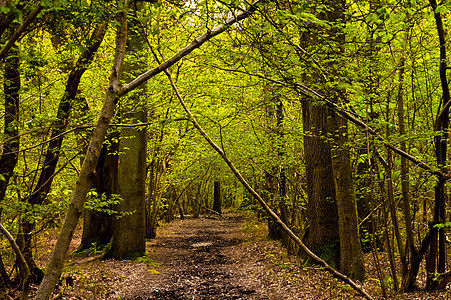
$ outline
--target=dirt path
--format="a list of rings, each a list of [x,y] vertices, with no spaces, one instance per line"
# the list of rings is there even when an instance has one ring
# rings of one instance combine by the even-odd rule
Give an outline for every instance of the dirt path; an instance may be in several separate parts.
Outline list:
[[[279,242],[268,240],[266,225],[257,221],[251,216],[242,212],[226,214],[227,220],[214,219],[203,217],[195,219],[176,220],[158,228],[157,238],[147,242],[146,256],[137,261],[98,260],[99,253],[90,257],[82,257],[70,256],[63,273],[63,278],[55,291],[53,299],[63,299],[74,300],[78,299],[177,300],[216,300],[249,299],[253,300],[306,299],[363,299],[348,286],[333,278],[327,273],[313,266],[305,267],[299,257],[288,256]],[[365,257],[365,264],[368,278],[362,285],[376,299],[387,299],[382,296],[372,254],[368,253]],[[39,241],[35,255],[40,268],[46,267],[57,236],[57,230],[49,232],[47,239]],[[389,295],[388,299],[404,300],[451,299],[449,291],[438,293],[418,292],[407,294],[402,293]],[[20,290],[8,290],[6,294],[0,293],[0,299],[19,299]],[[70,251],[75,250],[80,243],[82,233],[80,228],[75,232]],[[389,268],[385,253],[379,253],[384,274],[389,274]],[[31,300],[37,287],[33,286]]]
[[[147,242],[147,258],[141,262],[129,261],[104,261],[73,257],[65,272],[65,276],[69,277],[73,287],[65,287],[65,282],[61,284],[62,294],[61,299],[191,299],[199,300],[214,299],[228,300],[233,299],[348,299],[356,297],[354,292],[324,272],[313,267],[307,268],[301,266],[299,259],[287,256],[278,242],[267,240],[265,225],[243,215],[235,213],[226,215],[228,220],[205,218],[176,220],[159,228],[157,239]],[[75,240],[73,247],[78,244]]]
[[[162,264],[159,281],[153,283],[154,290],[148,295],[136,298],[138,299],[245,299],[258,294],[255,286],[251,286],[247,283],[240,283],[239,276],[242,275],[237,267],[234,247],[245,241],[246,236],[241,233],[244,220],[243,216],[237,216],[225,221],[206,219],[188,220],[171,225],[171,236],[161,238],[154,244],[150,246],[150,256]]]
[[[159,227],[156,239],[147,242],[147,255],[139,261],[130,261],[100,260],[95,257],[70,257],[63,274],[64,278],[55,292],[59,292],[58,299],[127,299],[131,300],[146,299],[172,300],[249,299],[275,300],[282,299],[362,299],[352,289],[315,267],[304,267],[299,258],[286,255],[285,251],[279,242],[267,240],[267,226],[242,213],[226,214],[228,220],[204,218],[177,220]],[[371,254],[366,254],[366,265],[368,278],[364,283],[365,289],[377,299],[382,299]],[[46,265],[55,241],[56,231],[47,240],[38,246],[37,258],[41,268]],[[388,299],[449,299],[450,293],[429,294],[421,292],[392,295]],[[82,230],[78,229],[70,249],[75,250],[80,242]],[[11,290],[10,295],[3,297],[0,293],[0,299],[14,299],[20,294]],[[388,273],[388,262],[382,258],[383,268]]]

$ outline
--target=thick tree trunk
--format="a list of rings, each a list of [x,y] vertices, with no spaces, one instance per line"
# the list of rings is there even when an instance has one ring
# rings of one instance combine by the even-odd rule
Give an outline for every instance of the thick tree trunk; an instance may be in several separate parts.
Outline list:
[[[319,256],[336,266],[339,266],[339,243],[338,212],[334,182],[331,156],[330,145],[326,140],[327,128],[327,121],[329,114],[329,109],[322,104],[312,103],[308,101],[303,101],[302,105],[304,140],[304,151],[306,168],[307,194],[308,199],[307,208],[308,230],[304,239],[306,246]]]
[[[19,48],[15,45],[11,50],[8,56],[6,57],[4,66],[4,110],[4,135],[5,141],[3,144],[3,150],[0,159],[0,175],[4,178],[0,178],[0,202],[1,204],[4,200],[9,182],[12,176],[18,160],[20,142],[18,133],[19,109],[19,95],[21,82],[20,71],[20,55]],[[0,275],[5,283],[9,281],[9,277],[4,267],[2,258],[0,256]],[[22,278],[24,279],[26,275],[22,274]],[[1,214],[1,207],[0,209],[0,216]]]
[[[5,141],[2,146],[3,150],[0,159],[0,173],[3,177],[0,181],[0,201],[3,201],[5,196],[7,187],[17,162],[19,153],[18,152],[20,143],[18,134],[19,108],[19,94],[21,82],[20,71],[20,53],[18,47],[13,47],[5,60],[4,79],[4,97],[5,101],[4,108],[4,129]]]
[[[126,128],[121,131],[120,150],[118,172],[118,191],[122,201],[115,207],[120,215],[113,219],[113,227],[112,256],[115,259],[131,259],[145,255],[145,237],[146,233],[145,220],[145,205],[146,155],[146,130],[141,130],[134,128]],[[143,110],[130,115],[138,122],[146,122],[146,114]]]

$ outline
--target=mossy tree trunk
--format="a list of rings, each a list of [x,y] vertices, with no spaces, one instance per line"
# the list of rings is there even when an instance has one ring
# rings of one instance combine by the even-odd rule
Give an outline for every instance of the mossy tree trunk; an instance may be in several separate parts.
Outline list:
[[[111,254],[114,259],[132,259],[145,254],[146,221],[145,214],[146,176],[147,127],[138,126],[121,128],[119,146],[118,175],[118,193],[123,200],[115,207],[118,214],[113,220],[113,236]],[[147,93],[146,85],[143,84],[131,95],[123,99],[120,104],[121,122],[129,124],[138,123],[145,123],[147,119],[147,112],[145,108]],[[134,22],[130,24],[130,32],[126,47],[130,57],[137,55],[145,45],[139,35],[130,33],[138,30],[139,25]],[[147,69],[140,58],[132,57],[124,67],[124,80],[131,80]],[[141,4],[133,3],[135,11],[139,11]]]

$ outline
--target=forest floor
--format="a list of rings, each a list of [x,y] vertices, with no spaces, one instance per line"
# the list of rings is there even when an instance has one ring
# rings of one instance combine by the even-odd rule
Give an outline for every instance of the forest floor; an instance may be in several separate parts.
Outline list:
[[[192,219],[177,220],[159,227],[157,238],[147,242],[147,255],[137,261],[100,260],[94,256],[90,257],[71,256],[64,272],[64,279],[56,290],[57,296],[53,299],[225,299],[363,299],[351,288],[314,266],[303,266],[301,258],[289,256],[279,242],[268,240],[266,225],[257,221],[253,216],[242,213],[226,213],[226,220],[211,216]],[[371,262],[371,255],[366,260],[369,280],[364,283],[365,289],[377,299],[382,299],[381,294]],[[451,299],[451,294],[444,292],[436,294],[431,294],[419,293],[392,295],[389,299]],[[44,265],[48,260],[51,247],[55,239],[49,237],[47,244],[42,244],[42,254],[38,261]],[[75,249],[80,243],[80,229],[75,235],[71,249]]]

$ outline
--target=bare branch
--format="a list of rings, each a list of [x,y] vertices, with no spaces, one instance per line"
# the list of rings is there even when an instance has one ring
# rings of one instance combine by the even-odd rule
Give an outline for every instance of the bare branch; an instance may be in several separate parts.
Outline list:
[[[181,104],[193,124],[200,133],[211,146],[223,159],[237,178],[242,184],[253,196],[260,204],[263,209],[269,214],[296,243],[298,245],[302,248],[309,257],[336,277],[349,285],[367,299],[373,299],[363,288],[359,286],[350,278],[333,268],[325,261],[312,252],[301,240],[279,217],[267,204],[259,194],[255,191],[241,174],[224,152],[222,148],[217,145],[207,134],[194,117],[185,103],[168,70],[164,70],[169,80],[171,85]]]
[[[310,99],[316,98],[317,100],[325,102],[326,105],[334,110],[343,117],[347,119],[356,125],[364,129],[387,147],[396,153],[404,157],[419,167],[439,177],[447,180],[447,179],[451,178],[449,174],[445,174],[397,147],[392,144],[388,141],[375,130],[360,119],[356,113],[348,111],[348,110],[334,103],[316,91],[304,85],[297,83],[288,83],[278,80],[272,79],[260,74],[254,74],[244,71],[236,69],[228,69],[215,66],[217,68],[222,70],[240,73],[259,78],[277,84],[294,89]]]
[[[16,256],[22,265],[24,269],[25,273],[25,278],[23,281],[23,289],[21,299],[28,299],[28,295],[30,291],[29,288],[29,282],[31,274],[30,271],[29,267],[23,255],[14,238],[4,226],[0,223],[0,232],[2,232],[8,240],[10,243],[13,249],[16,254]]]

